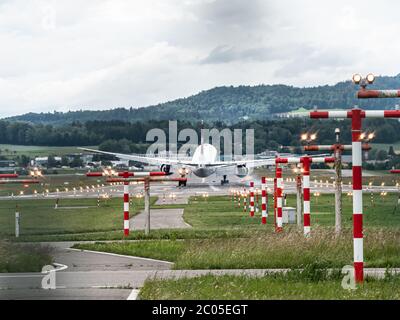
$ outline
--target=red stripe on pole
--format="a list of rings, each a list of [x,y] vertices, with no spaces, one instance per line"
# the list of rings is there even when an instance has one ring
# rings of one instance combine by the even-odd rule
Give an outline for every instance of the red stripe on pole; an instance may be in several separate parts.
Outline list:
[[[353,217],[353,237],[356,238],[363,238],[363,230],[362,232],[363,226],[363,214],[354,214]]]
[[[362,190],[362,167],[360,166],[353,166],[352,170],[353,178],[353,190]]]
[[[329,112],[325,111],[313,111],[315,112],[310,112],[310,118],[329,118]]]
[[[364,279],[364,263],[362,262],[354,262],[355,279],[356,283],[362,283]]]
[[[304,188],[303,193],[304,193],[303,198],[304,196],[304,201],[310,201],[310,189],[308,188]]]
[[[304,218],[303,216],[304,221],[304,225],[305,227],[310,226],[310,213],[304,213]]]
[[[306,151],[318,151],[325,148],[323,147],[325,146],[312,145],[308,145],[310,146],[305,146],[304,149]],[[328,149],[329,151],[330,149],[330,145]]]
[[[129,202],[129,194],[126,194],[125,192],[124,196],[124,200],[125,204],[127,202]]]
[[[384,117],[391,118],[400,118],[400,110],[385,110],[384,113]]]
[[[352,130],[355,131],[353,130],[361,131],[361,126],[362,126],[361,122],[362,120],[361,111],[363,110],[359,109],[354,109],[351,111],[352,115]],[[354,142],[359,140],[359,136],[356,140],[353,139],[352,141]],[[365,115],[365,112],[364,113]]]
[[[103,176],[103,172],[89,172],[85,174],[87,175],[85,176],[90,177],[99,177]]]
[[[18,174],[0,174],[0,178],[17,178],[19,177]]]

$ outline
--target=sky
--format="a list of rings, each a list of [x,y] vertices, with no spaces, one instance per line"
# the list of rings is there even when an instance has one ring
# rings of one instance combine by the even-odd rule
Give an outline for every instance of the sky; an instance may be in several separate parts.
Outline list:
[[[70,0],[0,0],[0,117],[33,112],[62,111],[86,109],[97,110],[121,107],[142,107],[192,95],[217,86],[232,85],[285,84],[303,87],[330,84],[349,79],[354,73],[384,75],[396,75],[400,73],[400,43],[398,39],[400,1],[390,0],[373,1],[259,0]]]

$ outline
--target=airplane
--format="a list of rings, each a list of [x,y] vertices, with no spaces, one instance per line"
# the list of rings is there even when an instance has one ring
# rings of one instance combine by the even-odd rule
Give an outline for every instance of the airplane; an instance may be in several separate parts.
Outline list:
[[[196,176],[202,178],[210,177],[214,173],[219,176],[222,176],[221,185],[229,183],[227,179],[227,174],[233,174],[241,178],[247,177],[250,168],[265,166],[273,166],[275,163],[275,157],[271,157],[262,159],[248,159],[228,161],[220,161],[219,158],[218,151],[213,145],[206,143],[202,143],[196,148],[192,157],[184,159],[175,157],[146,156],[134,154],[127,154],[115,153],[91,149],[85,148],[78,148],[81,150],[97,153],[105,154],[114,156],[120,159],[128,160],[159,166],[161,171],[169,173],[173,165],[179,167],[178,173],[183,177],[187,176],[191,172]],[[186,182],[179,184],[185,186]]]

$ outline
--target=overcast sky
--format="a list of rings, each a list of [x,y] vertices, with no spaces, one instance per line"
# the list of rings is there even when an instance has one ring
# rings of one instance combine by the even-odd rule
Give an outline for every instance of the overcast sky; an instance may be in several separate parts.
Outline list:
[[[400,1],[390,0],[373,1],[259,0],[71,0],[0,0],[0,117],[30,112],[75,110],[80,109],[104,109],[114,107],[140,107],[191,95],[221,85],[248,85],[281,83],[299,86],[310,86],[335,83],[350,78],[354,72],[393,75],[400,73],[399,11]]]

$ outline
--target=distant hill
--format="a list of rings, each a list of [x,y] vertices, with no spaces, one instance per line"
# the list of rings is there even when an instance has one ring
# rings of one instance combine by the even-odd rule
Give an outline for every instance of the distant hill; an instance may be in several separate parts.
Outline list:
[[[360,101],[355,98],[357,87],[349,81],[339,83],[333,86],[328,85],[308,88],[301,88],[283,85],[270,85],[227,87],[217,87],[192,96],[152,106],[135,109],[118,108],[102,111],[77,111],[46,113],[30,113],[6,119],[13,121],[24,121],[32,123],[57,124],[64,124],[76,121],[85,122],[91,120],[116,120],[131,121],[162,120],[188,120],[223,121],[229,123],[234,123],[244,119],[249,120],[273,118],[275,114],[306,108],[311,109],[315,106],[321,109],[338,109],[349,108],[357,104],[365,108],[375,109],[379,108],[392,109],[397,102],[393,99],[380,100]],[[376,83],[373,87],[384,89],[395,89],[400,88],[400,75],[393,77],[384,76],[377,78]]]

